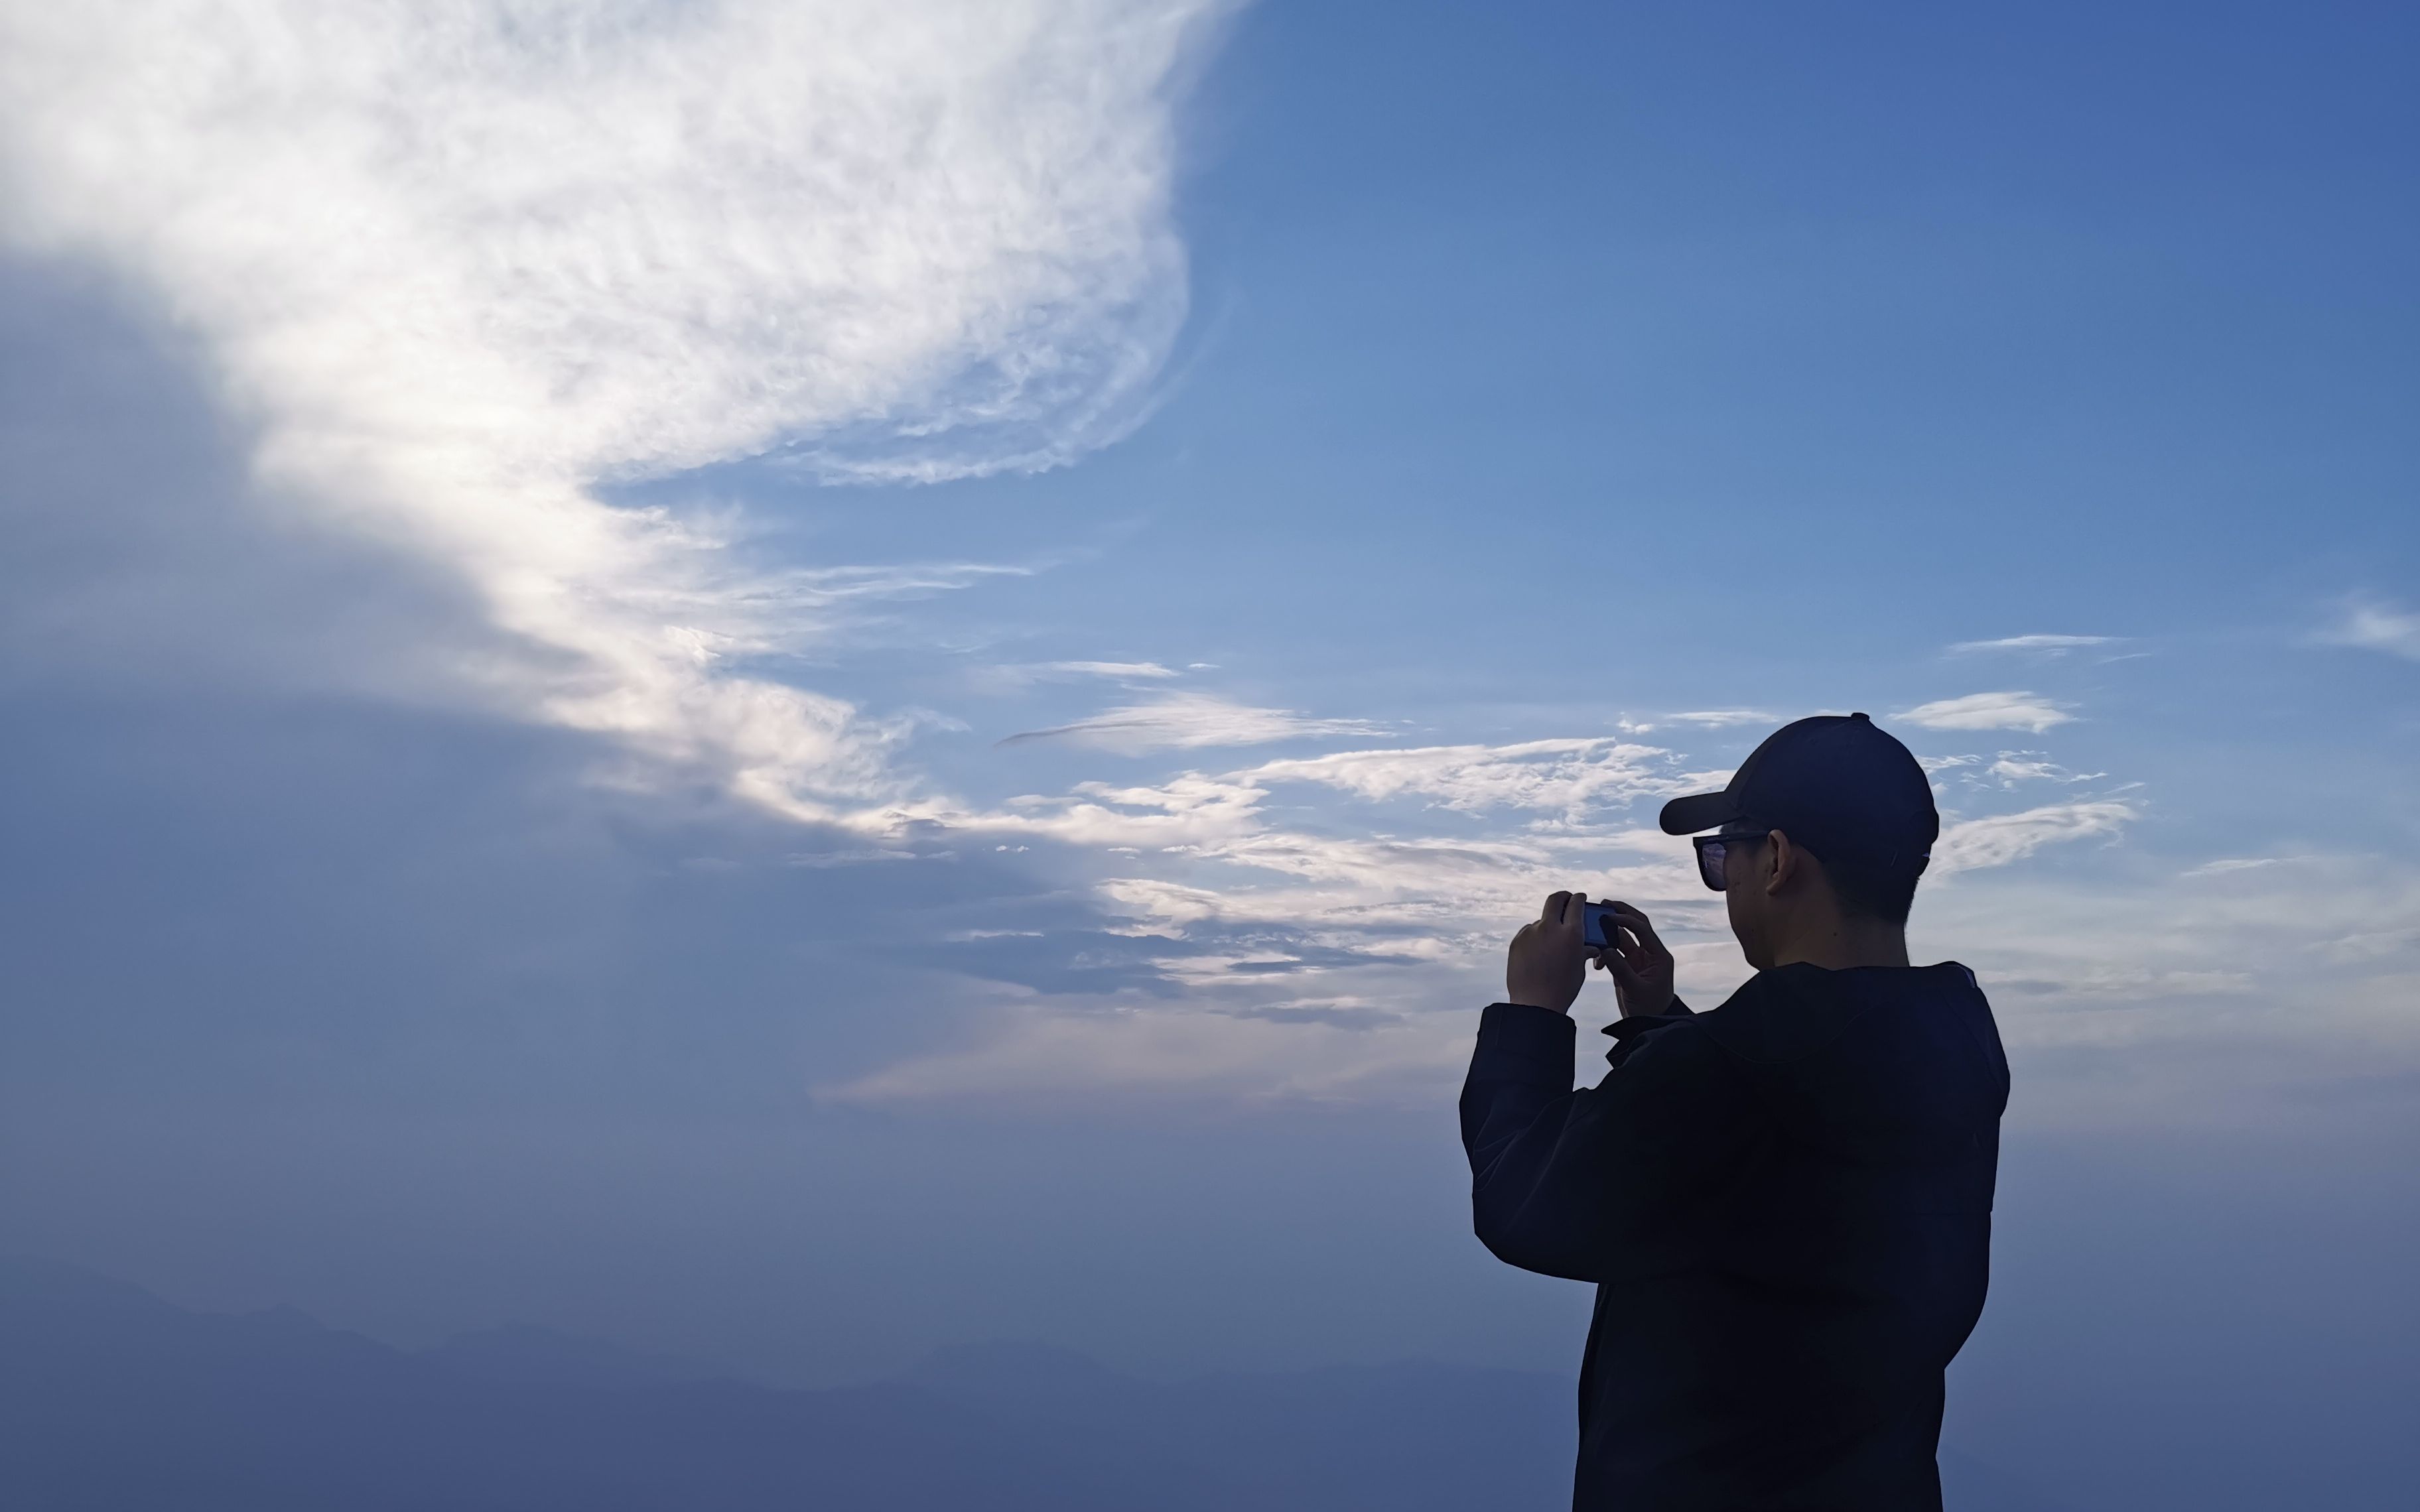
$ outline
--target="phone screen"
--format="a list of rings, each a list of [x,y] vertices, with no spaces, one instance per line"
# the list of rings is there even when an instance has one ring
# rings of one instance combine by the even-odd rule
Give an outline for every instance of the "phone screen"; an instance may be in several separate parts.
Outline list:
[[[1607,903],[1589,903],[1584,905],[1584,943],[1591,949],[1603,949],[1620,945],[1619,922],[1613,916],[1614,904]]]

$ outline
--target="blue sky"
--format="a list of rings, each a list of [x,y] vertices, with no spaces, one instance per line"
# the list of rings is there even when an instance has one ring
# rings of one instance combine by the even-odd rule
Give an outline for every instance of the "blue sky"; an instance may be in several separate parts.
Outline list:
[[[292,1303],[398,1339],[524,1318],[724,1360],[785,1380],[861,1379],[954,1339],[1041,1335],[1145,1370],[1430,1355],[1568,1368],[1586,1298],[1494,1266],[1467,1238],[1447,1103],[1507,933],[1549,885],[1629,895],[1671,923],[1686,993],[1713,998],[1745,970],[1652,812],[1800,713],[1868,709],[1932,764],[1951,831],[1911,937],[1983,973],[2018,1069],[1996,1302],[1962,1370],[1964,1440],[2094,1504],[2181,1454],[2247,1506],[2299,1461],[2243,1447],[2244,1403],[2287,1395],[2357,1490],[2365,1405],[2411,1389],[2414,1079],[2418,1077],[2420,592],[2409,18],[2386,7],[1797,8],[1106,4],[546,8],[521,28],[257,3],[197,32],[107,6],[6,21],[0,677],[8,719],[6,1240],[218,1306]]]

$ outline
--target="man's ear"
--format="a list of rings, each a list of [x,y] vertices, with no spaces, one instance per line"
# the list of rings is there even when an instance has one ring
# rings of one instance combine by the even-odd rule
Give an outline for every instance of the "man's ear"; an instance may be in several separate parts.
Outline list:
[[[1775,830],[1769,832],[1764,852],[1766,874],[1763,880],[1765,892],[1769,895],[1778,895],[1803,869],[1804,857],[1790,841],[1785,832]]]

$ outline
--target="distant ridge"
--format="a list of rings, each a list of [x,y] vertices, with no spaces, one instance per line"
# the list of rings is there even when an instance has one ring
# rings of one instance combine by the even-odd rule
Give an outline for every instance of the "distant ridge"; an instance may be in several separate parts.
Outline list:
[[[616,1344],[530,1325],[512,1325],[458,1335],[413,1357],[454,1374],[498,1382],[609,1389],[725,1379],[729,1374],[701,1363],[631,1350]]]
[[[1547,1375],[1419,1365],[1209,1378],[1165,1386],[1121,1377],[1078,1355],[1039,1345],[991,1344],[940,1351],[895,1383],[808,1392],[696,1378],[699,1367],[534,1328],[467,1335],[416,1355],[322,1325],[290,1307],[240,1316],[188,1312],[122,1282],[40,1261],[0,1259],[0,1473],[10,1504],[70,1512],[738,1512],[742,1509],[1050,1512],[1346,1512],[1350,1509],[1559,1509],[1567,1504],[1572,1444],[1571,1382]]]
[[[1560,1511],[1569,1505],[1573,1382],[1544,1374],[1419,1363],[1142,1382],[1047,1343],[992,1342],[941,1349],[890,1384],[792,1392],[721,1379],[699,1364],[526,1325],[466,1334],[414,1353],[327,1327],[290,1306],[240,1315],[188,1312],[125,1282],[47,1261],[0,1258],[0,1505],[57,1512],[1241,1512]],[[1951,1451],[1941,1457],[1950,1512],[2071,1512],[2020,1478]]]

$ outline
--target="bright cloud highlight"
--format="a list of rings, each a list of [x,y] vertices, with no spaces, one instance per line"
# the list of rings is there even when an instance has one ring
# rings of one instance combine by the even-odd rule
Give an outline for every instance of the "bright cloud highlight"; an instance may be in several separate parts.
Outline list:
[[[2413,660],[2420,660],[2420,614],[2375,601],[2353,604],[2324,639],[2330,643],[2378,651]]]
[[[2036,633],[1995,639],[1957,642],[1947,648],[1951,654],[2000,651],[2057,653],[2114,643],[2118,638],[2106,636],[2044,633]]]
[[[2045,806],[2014,813],[1982,817],[1947,825],[1935,844],[1927,876],[1939,877],[1963,871],[2010,864],[2053,842],[2113,835],[2139,815],[2135,807],[2121,801],[2105,800]]]
[[[101,259],[204,341],[228,407],[257,428],[256,470],[271,494],[458,575],[522,655],[459,669],[465,687],[497,711],[613,736],[654,758],[718,770],[736,791],[807,818],[892,791],[884,757],[897,732],[835,699],[726,671],[732,656],[789,647],[817,628],[812,577],[753,577],[734,566],[721,537],[661,512],[608,508],[596,487],[789,446],[804,467],[843,478],[926,479],[1059,463],[1133,423],[1186,311],[1183,253],[1169,221],[1171,80],[1215,5],[1176,0],[830,0],[664,7],[635,0],[528,0],[398,7],[356,0],[102,0],[69,7],[12,6],[0,20],[0,175],[21,246]]]
[[[1925,703],[1900,713],[1894,717],[1933,730],[2022,730],[2038,733],[2073,718],[2063,705],[2030,692],[2006,691],[1979,693]]]
[[[1158,750],[1259,745],[1306,737],[1363,736],[1384,733],[1384,727],[1360,719],[1314,717],[1289,710],[1251,706],[1211,694],[1171,693],[1146,703],[1125,706],[1064,725],[1010,735],[1001,744],[1055,740],[1130,755]]]

